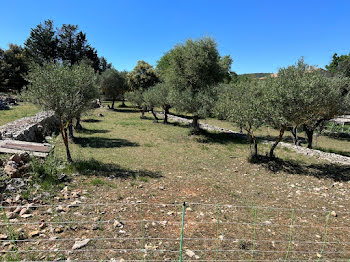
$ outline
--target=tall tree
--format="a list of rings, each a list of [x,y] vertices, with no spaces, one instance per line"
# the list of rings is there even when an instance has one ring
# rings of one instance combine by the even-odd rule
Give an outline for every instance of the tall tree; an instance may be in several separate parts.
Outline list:
[[[331,60],[330,64],[325,66],[328,71],[332,73],[339,73],[340,69],[339,65],[344,61],[349,59],[350,57],[350,55],[342,55],[338,56],[337,52],[336,54],[335,52],[332,58],[332,62]],[[349,74],[348,76],[350,76]]]
[[[156,72],[152,66],[146,62],[142,60],[140,60],[135,67],[128,75],[128,82],[132,90],[145,90],[159,82],[159,78]]]
[[[54,26],[52,20],[46,20],[43,24],[41,23],[31,30],[29,38],[25,42],[25,47],[26,53],[30,61],[37,63],[41,65],[45,62],[54,61],[58,60],[58,40]]]
[[[112,68],[112,64],[107,62],[107,59],[105,57],[101,56],[100,58],[99,56],[99,70],[98,70],[100,74],[107,70],[108,69]]]
[[[85,64],[75,65],[71,67],[57,63],[49,63],[42,66],[35,64],[31,69],[28,75],[28,80],[31,84],[26,95],[29,100],[40,107],[45,110],[53,110],[59,119],[59,127],[66,150],[67,158],[68,163],[73,161],[70,153],[67,130],[73,119],[75,118],[85,110],[88,103],[90,103],[94,96],[98,93],[98,89],[96,85],[96,76],[94,70],[89,66]]]
[[[58,33],[58,55],[61,60],[71,66],[82,60],[89,60],[91,64],[95,71],[99,70],[100,62],[99,58],[98,58],[96,50],[89,45],[87,41],[86,34],[81,31],[79,31],[79,27],[76,25],[67,24],[63,24]]]
[[[18,45],[10,44],[8,50],[0,50],[0,88],[6,91],[10,89],[20,91],[27,83],[24,77],[28,70],[27,60],[25,54],[24,49]]]
[[[41,65],[46,62],[55,61],[63,62],[71,66],[83,60],[91,66],[97,71],[101,72],[110,66],[105,59],[99,58],[96,49],[91,46],[87,41],[86,34],[79,30],[78,25],[64,24],[60,28],[56,30],[52,20],[46,20],[43,24],[41,23],[31,30],[30,36],[28,38],[25,43],[25,47],[26,53],[30,61],[37,63]]]
[[[193,114],[192,130],[194,134],[199,131],[199,118],[204,117],[208,114],[215,99],[215,91],[214,86],[223,80],[227,71],[227,63],[223,63],[217,49],[217,44],[212,38],[204,38],[197,40],[188,40],[183,44],[176,45],[170,52],[170,65],[166,71],[166,82],[174,89],[171,93],[174,108],[180,111]],[[230,62],[227,58],[226,62]]]

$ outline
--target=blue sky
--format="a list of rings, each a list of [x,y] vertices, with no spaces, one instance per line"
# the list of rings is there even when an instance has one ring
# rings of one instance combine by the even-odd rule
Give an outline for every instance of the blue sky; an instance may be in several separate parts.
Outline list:
[[[303,0],[281,0],[277,1],[267,0],[246,1],[230,0],[126,0],[122,1],[56,0],[0,0],[0,48],[7,48],[9,43],[23,44],[33,27],[47,19],[53,19],[57,27],[64,23],[77,24],[87,35],[88,40],[115,68],[131,70],[138,60],[144,60],[154,65],[163,53],[171,49],[176,43],[183,42],[189,38],[198,38],[204,36],[216,38],[221,55],[231,55],[234,61],[232,69],[238,73],[265,72],[276,72],[280,67],[295,63],[299,57],[304,56],[306,63],[323,67],[330,62],[333,53],[346,54],[350,53],[350,0]]]

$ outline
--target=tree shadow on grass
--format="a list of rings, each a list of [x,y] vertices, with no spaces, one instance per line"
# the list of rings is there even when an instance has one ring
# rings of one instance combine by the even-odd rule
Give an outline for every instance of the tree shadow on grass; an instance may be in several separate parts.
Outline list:
[[[126,113],[137,113],[141,112],[141,109],[135,108],[126,108],[122,107],[124,108],[119,108],[109,109],[115,112]]]
[[[348,151],[339,150],[333,149],[329,149],[321,147],[314,147],[313,149],[319,150],[324,152],[337,154],[340,155],[348,157],[350,157],[350,152]]]
[[[156,178],[161,178],[162,176],[160,172],[155,172],[147,170],[132,170],[124,168],[116,164],[107,164],[94,159],[88,160],[80,160],[72,163],[72,168],[77,172],[82,175],[89,176],[100,176],[114,178],[122,178],[124,179],[141,177]]]
[[[84,134],[88,134],[102,133],[106,133],[110,132],[109,130],[97,129],[89,129],[83,128],[75,131],[78,133]]]
[[[277,136],[266,135],[264,136],[258,136],[259,141],[260,140],[274,142],[276,141]],[[293,144],[294,142],[292,136],[286,135],[282,137],[282,142],[291,143]],[[298,137],[298,141],[299,140],[301,144],[307,144],[307,140],[306,139],[302,137]]]
[[[91,123],[97,123],[102,121],[103,120],[94,119],[91,118],[87,119],[81,120],[82,122]]]
[[[260,156],[254,160],[254,164],[259,164],[266,168],[275,173],[281,171],[292,174],[304,175],[309,176],[313,176],[319,178],[326,178],[331,179],[335,181],[341,181],[345,182],[350,181],[350,166],[348,166],[337,164],[310,164],[300,163],[300,161],[290,160],[285,160],[278,158],[271,159],[271,158],[264,156]]]
[[[211,143],[228,144],[232,143],[237,144],[249,144],[249,141],[247,140],[247,136],[244,134],[229,133],[221,132],[212,132],[201,129],[200,132],[199,136],[197,137],[197,141],[200,143]]]
[[[140,145],[137,143],[131,142],[127,140],[123,139],[117,139],[98,137],[77,137],[75,138],[74,139],[74,144],[78,144],[82,147],[101,148],[109,148],[130,147],[135,147]]]
[[[183,118],[190,120],[194,119],[193,118],[192,116],[184,115],[179,113],[173,112],[169,113],[174,116],[180,117]]]
[[[325,132],[321,134],[324,136],[326,136],[330,138],[342,141],[350,141],[350,134],[348,133],[341,133],[343,132],[337,133],[327,133]]]

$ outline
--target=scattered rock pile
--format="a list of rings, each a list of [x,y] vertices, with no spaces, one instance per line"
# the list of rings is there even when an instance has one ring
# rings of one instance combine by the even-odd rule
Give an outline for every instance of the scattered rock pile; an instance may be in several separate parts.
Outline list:
[[[17,100],[17,99],[10,96],[0,96],[0,110],[5,110],[10,109],[10,106],[18,105]]]
[[[16,154],[12,155],[5,165],[4,170],[5,174],[9,176],[11,178],[18,178],[22,176],[28,171],[30,164],[29,165],[30,155],[27,153],[22,153],[20,154]]]
[[[11,108],[5,103],[1,100],[0,101],[0,110],[6,110]]]
[[[2,126],[0,126],[0,136],[3,139],[10,139],[23,141],[34,142],[40,142],[44,141],[45,137],[52,134],[57,129],[58,125],[58,121],[56,117],[53,112],[49,111],[45,111],[39,113],[32,117],[26,117],[12,122]]]

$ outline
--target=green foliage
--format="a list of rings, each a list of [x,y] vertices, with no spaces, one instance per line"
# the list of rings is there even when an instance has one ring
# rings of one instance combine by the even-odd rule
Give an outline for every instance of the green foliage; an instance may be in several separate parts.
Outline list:
[[[231,69],[231,65],[233,61],[233,59],[228,55],[225,56],[220,58],[220,65],[222,69],[223,73],[223,82],[226,83],[230,83],[232,79],[232,77],[236,77],[232,74]]]
[[[162,78],[164,78],[167,70],[169,69],[170,65],[170,58],[172,53],[170,52],[166,52],[157,62],[156,68],[157,72],[160,76]]]
[[[8,50],[4,50],[0,49],[0,90],[7,91],[11,89],[19,91],[28,83],[24,78],[24,76],[28,70],[27,61],[24,50],[21,46],[12,44],[10,44]]]
[[[41,23],[31,30],[30,36],[28,38],[25,43],[25,47],[26,53],[30,61],[42,65],[49,62],[62,62],[71,66],[82,61],[90,65],[96,71],[102,72],[111,67],[111,63],[109,65],[104,57],[99,58],[96,49],[91,46],[87,41],[86,34],[79,30],[78,25],[64,24],[60,28],[56,30],[52,20],[46,20],[43,24]]]
[[[268,78],[265,80],[267,84],[268,114],[267,122],[275,127],[280,128],[280,134],[277,139],[270,152],[271,157],[273,154],[273,150],[281,139],[287,126],[297,127],[302,125],[308,137],[308,147],[312,148],[312,134],[314,129],[322,122],[344,112],[344,103],[342,93],[342,89],[344,85],[344,78],[332,78],[328,77],[319,70],[305,64],[301,58],[297,64],[279,70],[277,78]]]
[[[342,111],[341,100],[340,78],[329,78],[317,70],[304,63],[302,59],[297,64],[286,68],[281,68],[278,73],[278,78],[273,79],[271,78],[267,80],[268,86],[268,96],[270,105],[269,120],[275,127],[284,124],[294,126],[299,126],[303,124],[312,124],[320,119],[327,119],[331,118]]]
[[[218,92],[218,100],[214,108],[214,113],[221,118],[232,122],[236,124],[246,131],[247,131],[248,135],[253,141],[256,147],[256,151],[253,155],[257,155],[257,143],[254,132],[257,129],[265,122],[266,116],[266,107],[267,105],[264,93],[265,89],[265,82],[257,80],[245,82],[241,81],[232,86],[230,85],[221,85],[217,88],[221,91]]]
[[[45,110],[52,110],[61,118],[66,122],[70,121],[82,112],[92,100],[98,96],[98,90],[96,84],[96,77],[93,69],[89,66],[85,64],[75,65],[71,67],[59,64],[60,63],[48,63],[43,66],[35,65],[31,68],[27,78],[31,84],[27,91],[26,96],[29,100],[40,107]]]
[[[54,26],[52,20],[46,20],[43,24],[41,23],[34,28],[32,28],[29,38],[26,40],[25,45],[26,54],[31,61],[42,65],[46,62],[54,61],[57,60],[58,54],[57,46],[58,44],[58,40]]]
[[[61,183],[58,178],[58,176],[61,170],[60,171],[59,167],[61,164],[52,154],[44,160],[41,160],[34,158],[31,161],[31,169],[32,167],[31,174],[33,175],[34,181],[40,185],[43,190],[48,191],[52,190],[59,189],[62,187]]]
[[[108,69],[112,68],[112,64],[107,62],[107,59],[105,57],[101,56],[99,59],[100,63],[99,61],[99,72],[101,73],[107,70]]]
[[[102,180],[104,179],[97,178],[95,178],[91,180],[91,184],[94,186],[102,186],[108,183],[105,182],[107,181]]]
[[[114,102],[116,99],[121,97],[128,91],[129,87],[127,83],[126,74],[126,72],[120,72],[113,68],[111,68],[102,73],[100,79],[100,87],[105,96],[113,101],[112,104],[112,108],[114,108]]]
[[[335,53],[332,58],[332,60],[330,64],[325,66],[328,71],[335,74],[339,73],[344,70],[347,66],[344,65],[349,64],[350,54],[348,55],[340,55],[339,57],[337,53]],[[349,70],[347,75],[346,76],[350,77],[350,72]],[[347,71],[346,69],[345,71]]]
[[[213,86],[222,81],[227,74],[232,60],[228,57],[221,58],[218,51],[216,42],[210,38],[205,38],[197,40],[187,40],[184,44],[180,44],[174,47],[167,55],[169,60],[169,64],[166,69],[165,78],[168,85],[172,87],[170,95],[174,108],[182,112],[191,113],[196,117],[206,117],[215,100],[215,89]],[[195,123],[196,128],[198,128],[198,123]]]
[[[87,43],[86,34],[81,31],[78,31],[79,27],[76,25],[67,24],[63,24],[57,34],[58,40],[58,47],[57,45],[58,55],[59,59],[70,65],[73,65],[81,61],[85,60],[89,61],[89,63],[95,70],[95,71],[99,70],[100,61],[97,55],[97,51],[93,48]]]
[[[143,91],[154,85],[158,82],[159,82],[159,78],[158,75],[154,69],[151,65],[144,61],[140,60],[132,71],[130,72],[129,73],[127,77],[129,86],[130,86],[131,90],[136,91],[134,90],[139,90]]]
[[[52,110],[58,116],[60,123],[60,131],[66,147],[67,159],[70,163],[72,161],[69,150],[67,134],[67,127],[71,124],[73,119],[79,116],[89,108],[92,100],[97,97],[99,92],[96,83],[96,76],[93,69],[88,65],[83,63],[79,65],[68,66],[57,63],[49,63],[42,66],[36,64],[32,67],[28,75],[28,80],[31,84],[26,93],[26,97],[33,103],[45,110]]]
[[[165,84],[167,83],[161,82],[163,83],[159,83],[145,91],[143,94],[143,98],[144,102],[148,109],[149,108],[160,107],[165,110],[167,108],[169,109],[171,104],[169,95],[171,90],[169,86]]]
[[[214,108],[216,115],[218,115],[225,119],[234,123],[246,130],[249,134],[261,126],[264,122],[266,118],[266,101],[264,93],[265,89],[265,84],[263,81],[253,80],[255,81],[244,82],[240,82],[232,86],[229,85],[219,86],[220,90],[218,97],[218,100]]]
[[[125,93],[125,98],[131,103],[139,108],[143,108],[145,106],[144,103],[143,92],[140,90],[136,90],[132,92],[129,92]]]

